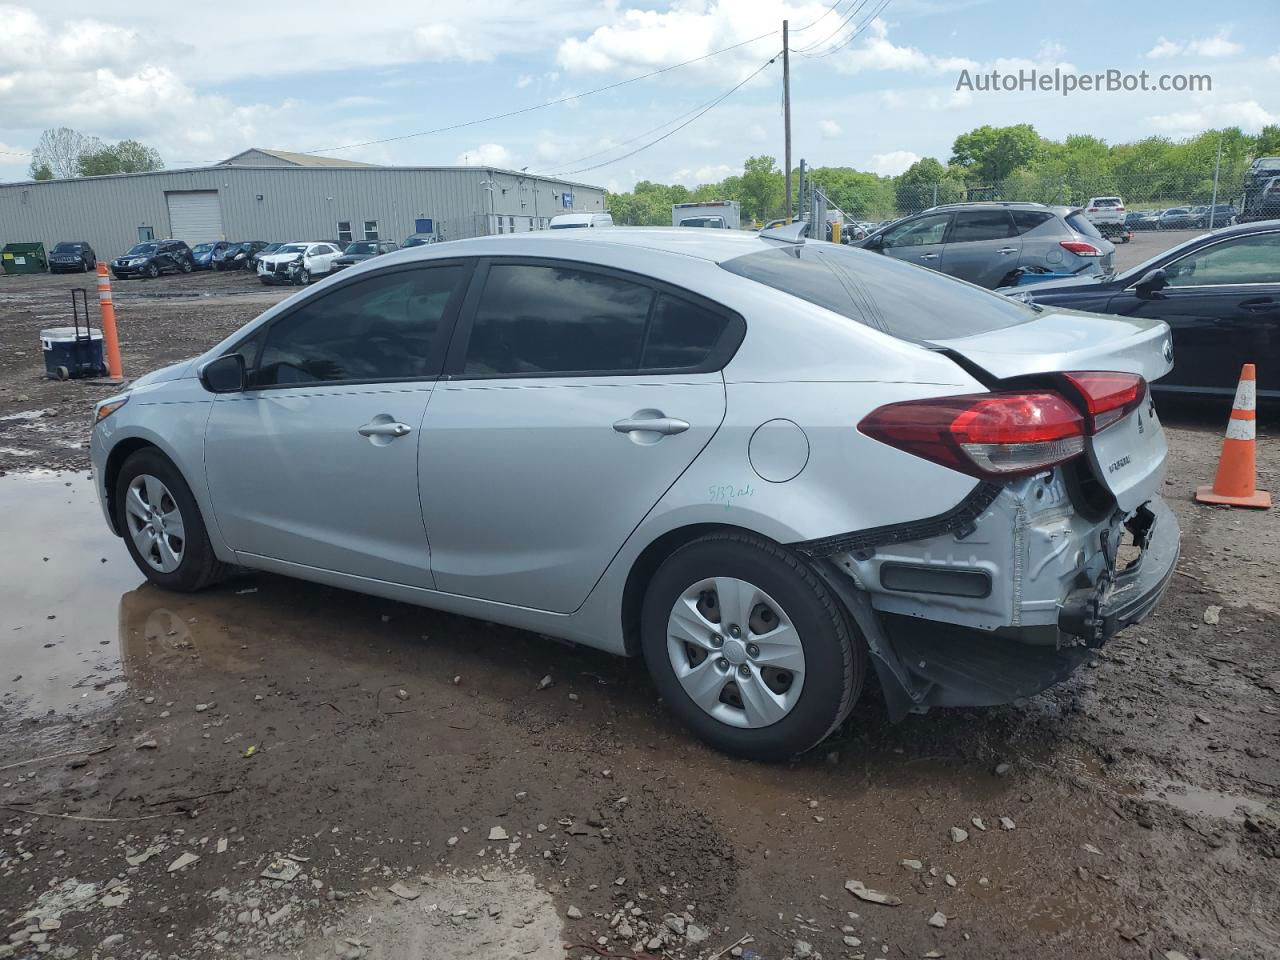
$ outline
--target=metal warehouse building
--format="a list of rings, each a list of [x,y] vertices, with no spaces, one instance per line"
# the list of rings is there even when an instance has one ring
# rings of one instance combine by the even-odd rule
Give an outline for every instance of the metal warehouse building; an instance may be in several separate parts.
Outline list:
[[[148,173],[0,184],[0,243],[87,241],[102,260],[118,255],[140,240],[174,238],[192,244],[219,239],[272,241],[385,239],[399,241],[414,233],[429,234],[441,240],[543,229],[557,213],[604,211],[604,188],[489,167],[408,167],[371,165],[304,154],[250,149],[216,165]]]

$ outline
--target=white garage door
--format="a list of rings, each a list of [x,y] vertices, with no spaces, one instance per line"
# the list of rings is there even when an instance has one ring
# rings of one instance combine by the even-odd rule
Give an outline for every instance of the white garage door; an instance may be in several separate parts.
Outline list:
[[[170,192],[166,194],[170,220],[171,238],[182,240],[193,246],[199,243],[217,240],[223,237],[223,225],[218,193],[214,191],[191,191],[187,192]]]

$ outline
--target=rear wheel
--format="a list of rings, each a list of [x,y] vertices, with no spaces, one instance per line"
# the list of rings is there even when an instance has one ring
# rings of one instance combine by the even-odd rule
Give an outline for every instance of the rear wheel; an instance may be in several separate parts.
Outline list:
[[[191,261],[183,259],[180,264],[181,273],[188,274],[192,272],[193,268]]]
[[[722,751],[751,759],[776,760],[791,757],[816,745],[846,718],[861,689],[865,673],[865,652],[838,600],[801,558],[780,546],[747,534],[727,533],[706,536],[680,549],[663,563],[648,586],[642,614],[642,644],[649,671],[665,702],[703,739]]]
[[[226,569],[214,555],[200,512],[189,487],[176,467],[156,449],[143,449],[131,455],[120,470],[115,489],[116,516],[128,550],[135,563],[149,580],[166,589],[183,592],[197,591],[221,578]]]

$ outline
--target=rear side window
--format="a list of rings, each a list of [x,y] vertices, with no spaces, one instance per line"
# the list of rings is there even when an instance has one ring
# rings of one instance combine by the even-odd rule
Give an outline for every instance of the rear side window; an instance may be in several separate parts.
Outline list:
[[[991,210],[961,211],[957,213],[946,242],[953,243],[972,242],[1004,239],[1014,236],[1013,225],[1008,213],[1002,210]]]
[[[1016,230],[1016,235],[1022,235],[1053,219],[1053,214],[1047,211],[1025,210],[1010,211]]]
[[[463,374],[470,376],[636,371],[639,365],[653,291],[645,285],[607,275],[561,267],[525,264],[496,264],[491,267],[474,317]]]
[[[729,320],[726,316],[666,294],[660,294],[654,308],[640,366],[647,369],[680,368],[695,367],[705,363],[724,333]]]
[[[451,265],[379,274],[338,288],[327,295],[317,297],[269,327],[258,366],[250,378],[253,387],[342,381],[403,380],[435,376],[443,363],[437,333],[465,268]]]
[[[1005,328],[1033,319],[1033,309],[1003,296],[894,258],[838,245],[809,243],[753,253],[722,262],[721,267],[729,272],[766,285],[902,339],[921,340],[958,338]]]
[[[1069,214],[1064,217],[1067,224],[1078,233],[1089,237],[1101,239],[1102,235],[1092,223],[1087,219],[1083,213],[1077,211]]]

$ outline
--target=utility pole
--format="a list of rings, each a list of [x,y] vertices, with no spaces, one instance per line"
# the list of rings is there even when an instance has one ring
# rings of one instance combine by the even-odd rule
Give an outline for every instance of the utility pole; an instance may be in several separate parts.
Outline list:
[[[1208,226],[1208,229],[1213,230],[1216,218],[1216,210],[1223,142],[1224,134],[1220,132],[1217,154],[1213,187]]]
[[[799,178],[797,194],[797,218],[802,220],[806,219],[804,215],[805,211],[805,195],[806,161],[802,157],[799,163]]]
[[[785,184],[785,214],[788,224],[792,219],[791,141],[790,87],[789,80],[789,21],[784,19],[782,28],[783,40],[783,82],[784,92],[785,156],[784,162]]]

